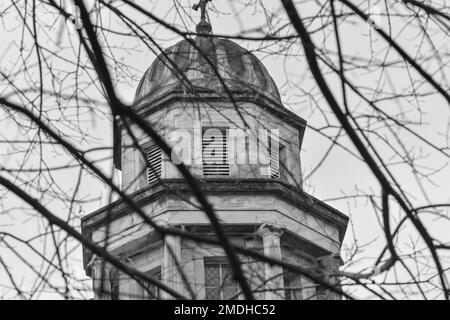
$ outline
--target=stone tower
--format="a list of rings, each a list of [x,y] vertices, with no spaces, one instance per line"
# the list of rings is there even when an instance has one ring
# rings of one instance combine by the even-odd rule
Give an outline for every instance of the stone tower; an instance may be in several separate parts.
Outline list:
[[[156,129],[158,133],[174,146],[182,140],[180,155],[195,177],[200,180],[202,189],[218,216],[227,235],[232,243],[287,261],[305,266],[321,263],[331,270],[340,265],[339,253],[348,220],[345,215],[302,191],[300,152],[306,121],[283,107],[277,87],[261,61],[254,55],[232,41],[210,36],[211,27],[202,14],[202,20],[197,27],[197,36],[192,39],[184,39],[160,54],[143,76],[136,92],[134,110]],[[174,236],[161,237],[122,201],[117,201],[82,218],[82,233],[94,242],[103,246],[107,238],[109,251],[145,273],[158,279],[182,294],[190,296],[179,271],[180,266],[197,299],[221,299],[240,298],[239,288],[231,275],[231,269],[222,248]],[[148,136],[133,126],[127,128],[123,123],[118,125],[121,157],[116,157],[116,166],[121,168],[123,190],[139,203],[147,215],[159,224],[172,226],[205,237],[214,237],[214,232],[205,213],[199,209],[187,183],[174,164]],[[303,276],[242,256],[243,268],[257,299],[334,299],[339,297],[324,289]],[[84,268],[92,279],[96,299],[170,299],[167,294],[150,285],[146,288],[116,270],[84,248]]]

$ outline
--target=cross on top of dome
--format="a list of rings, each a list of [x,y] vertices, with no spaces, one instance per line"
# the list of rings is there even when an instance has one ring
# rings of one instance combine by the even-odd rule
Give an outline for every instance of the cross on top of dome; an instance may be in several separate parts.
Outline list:
[[[211,31],[211,26],[209,22],[207,22],[206,17],[206,6],[208,2],[213,1],[211,0],[200,0],[198,3],[193,5],[192,9],[196,11],[201,10],[201,21],[197,24],[196,29],[197,33],[204,34],[210,33]]]

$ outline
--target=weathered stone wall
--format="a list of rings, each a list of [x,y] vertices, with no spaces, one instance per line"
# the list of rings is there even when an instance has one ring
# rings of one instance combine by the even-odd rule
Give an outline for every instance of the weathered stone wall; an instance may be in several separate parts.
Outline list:
[[[186,296],[190,296],[189,291],[179,271],[180,266],[196,299],[205,299],[205,262],[216,263],[227,261],[226,256],[222,248],[207,244],[202,244],[186,239],[181,239],[179,250],[173,250],[173,257],[164,247],[168,244],[160,240],[126,260],[139,270],[150,275],[156,269],[163,273],[162,281],[167,285]],[[303,275],[284,270],[280,267],[269,265],[249,257],[240,256],[243,270],[257,299],[285,299],[285,290],[275,290],[279,288],[285,288],[289,285],[291,292],[291,299],[308,299],[312,300],[325,299],[340,299],[340,296],[328,290],[321,290],[321,287]],[[252,250],[270,255],[269,251],[278,252],[278,259],[307,268],[312,268],[317,261],[331,266],[329,271],[336,271],[340,263],[334,254],[318,260],[301,252],[303,248],[293,248],[282,242],[270,245],[265,231],[272,237],[276,238],[282,235],[281,229],[276,226],[263,224],[254,233],[229,236],[231,242],[236,245],[245,247]],[[144,291],[139,283],[120,272],[117,278],[119,289],[119,299],[144,299]],[[112,267],[106,263],[103,278],[105,291],[100,297],[99,293],[100,278],[93,279],[97,299],[110,299],[109,290],[111,290],[110,279]],[[96,275],[100,275],[103,267],[99,259],[94,265]],[[160,299],[171,299],[170,295],[160,291]],[[292,280],[289,284],[283,282],[286,275]],[[332,283],[337,283],[335,279],[326,279]],[[179,262],[179,266],[173,261],[175,257]],[[275,233],[270,229],[275,228]],[[272,281],[266,281],[269,277]],[[238,299],[243,298],[240,294]],[[165,274],[170,276],[164,278]]]
[[[184,130],[192,135],[192,147],[196,146],[201,153],[201,134],[194,132],[194,127],[207,127],[238,128],[243,129],[250,128],[250,133],[253,138],[257,136],[257,129],[279,129],[280,143],[285,146],[286,157],[284,165],[280,170],[283,174],[283,179],[294,185],[301,186],[300,146],[298,129],[288,124],[262,108],[252,103],[239,103],[238,111],[231,103],[221,103],[217,102],[209,104],[188,102],[184,103],[179,102],[149,115],[147,119],[167,141],[171,141],[171,134],[176,130]],[[123,133],[123,162],[122,181],[124,190],[131,192],[138,190],[146,185],[145,161],[140,151],[133,146],[133,141],[124,128]],[[261,164],[249,164],[247,159],[245,164],[230,163],[230,176],[245,178],[256,178],[261,177]],[[163,156],[162,178],[181,178],[181,175],[168,157]],[[140,145],[144,150],[153,144],[150,138],[135,127],[131,127]],[[200,177],[203,175],[201,161],[197,164],[190,164],[191,169],[194,174]]]

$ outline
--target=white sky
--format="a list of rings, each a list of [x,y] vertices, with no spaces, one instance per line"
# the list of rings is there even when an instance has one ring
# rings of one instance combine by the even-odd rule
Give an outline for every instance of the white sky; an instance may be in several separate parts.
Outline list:
[[[352,217],[344,242],[343,258],[349,254],[345,249],[353,244],[353,234],[360,246],[365,246],[362,255],[357,256],[358,264],[351,269],[357,271],[372,264],[379,251],[385,244],[378,220],[366,199],[326,201],[345,195],[354,194],[356,189],[379,195],[380,188],[367,166],[340,148],[335,148],[319,170],[306,182],[304,190]],[[272,44],[267,49],[255,51],[256,56],[261,59],[280,88],[283,103],[315,127],[324,125],[323,118],[316,105],[301,92],[319,92],[311,78],[302,52],[296,57],[283,57],[273,54],[279,48]],[[124,101],[131,102],[140,77],[155,59],[155,55],[135,40],[119,36],[112,36],[107,40],[114,45],[127,47],[131,50],[113,50],[116,58],[132,68],[133,78],[120,79],[115,88]],[[215,9],[210,15],[213,31],[218,34],[236,35],[264,24],[266,19],[260,7],[230,7],[228,1],[214,0]],[[437,96],[421,99],[422,113],[408,109],[408,117],[412,120],[421,120],[422,125],[414,128],[424,136],[443,146],[446,137],[449,118],[448,107],[444,99]],[[353,19],[355,23],[346,25],[341,31],[342,45],[345,53],[367,59],[383,59],[385,52],[385,44],[374,36],[373,31],[365,24]],[[18,235],[31,236],[43,227],[21,207],[21,202],[10,196],[0,192],[0,208],[20,207],[9,215],[0,215],[0,229]],[[10,75],[23,62],[17,61],[19,41],[22,30],[15,19],[15,14],[4,17],[8,22],[1,27],[0,58],[0,71]],[[450,175],[447,160],[424,147],[424,153],[430,155],[419,161],[419,165],[434,169],[447,166],[433,177],[434,184],[424,182],[430,201],[444,204],[450,200]],[[328,148],[330,142],[307,128],[301,153],[303,169],[306,174],[318,163]],[[96,137],[96,143],[80,144],[81,148],[111,145],[111,125],[106,117],[94,119],[86,113],[84,129]],[[175,20],[182,29],[185,22],[192,31],[194,25],[184,13],[184,23],[170,1],[136,1],[141,5],[146,5],[151,12],[171,23]],[[83,180],[81,193],[92,198],[99,197],[103,199],[81,207],[80,216],[93,211],[106,201],[107,193],[103,184],[87,176]],[[394,167],[395,175],[416,206],[427,204],[408,168],[399,165]],[[414,52],[419,47],[414,28],[394,23],[393,27],[403,47]],[[156,25],[147,25],[146,29],[153,32],[157,41],[165,48],[179,41],[180,37]],[[58,185],[69,193],[73,191],[78,170],[66,170],[55,174]],[[403,69],[382,77],[386,89],[391,81],[398,88],[408,89],[409,74]],[[7,156],[7,152],[13,150],[11,145],[0,143],[0,162],[3,167],[17,167],[24,159],[20,156]],[[15,274],[24,274],[18,278],[25,283],[34,277],[27,268],[9,253],[1,254],[6,256]],[[441,221],[437,222],[427,219],[429,230],[442,241],[449,241],[448,226]],[[381,73],[375,71],[367,74],[352,73],[352,80],[358,84],[374,87]],[[23,135],[12,121],[2,121],[1,138],[18,139]],[[50,14],[41,13],[49,19],[43,19],[41,27],[55,36],[59,25]],[[44,202],[48,207],[64,216],[67,210],[58,200],[51,201],[51,196],[44,195]],[[58,165],[68,156],[45,149],[46,161]],[[405,231],[397,244],[402,248],[407,248],[416,237],[413,232]],[[418,153],[421,146],[418,141],[402,133],[401,138],[413,152]],[[79,248],[71,255],[70,262],[74,270],[81,267],[81,252]],[[61,46],[77,41],[74,32],[68,27],[64,33]],[[449,38],[437,39],[440,52],[449,54]],[[335,96],[340,99],[340,88],[336,78],[327,77]],[[443,81],[437,66],[432,61],[425,65],[439,81]],[[88,96],[101,99],[95,87],[91,83],[84,88]],[[320,109],[335,121],[326,102],[322,99],[318,104]],[[257,48],[259,44],[246,41],[237,41],[240,45],[251,50]],[[180,1],[196,22],[199,14],[189,9],[189,1]],[[388,161],[392,153],[376,141],[380,151]],[[352,95],[349,103],[361,110],[366,108]],[[115,19],[104,20],[119,31],[124,29]],[[394,112],[401,106],[381,104],[386,112]],[[63,85],[69,92],[73,86],[73,78],[68,77]],[[279,1],[262,1],[271,8],[279,8]],[[311,8],[305,4],[299,11],[302,16],[307,16]],[[331,36],[326,42],[327,48],[334,49],[334,40]],[[109,160],[101,163],[105,171],[110,171],[111,165]],[[10,92],[5,83],[0,88],[0,95]],[[137,14],[132,14],[144,25],[148,20]],[[112,76],[125,73],[111,66]],[[353,151],[356,151],[344,137],[341,142]],[[0,285],[6,283],[5,274],[0,271]],[[55,60],[55,65],[66,71],[64,64]],[[105,152],[96,152],[94,158],[105,157]],[[47,47],[57,51],[59,47],[48,42]],[[371,297],[365,292],[357,292],[358,297]],[[26,82],[18,80],[15,84],[21,87],[26,86]],[[319,33],[315,38],[317,44],[323,40]],[[44,293],[40,297],[55,297],[52,293]],[[69,57],[74,55],[68,50],[61,50]],[[285,19],[283,10],[279,10],[280,19]],[[31,43],[29,39],[24,45],[30,49]],[[440,72],[449,76],[448,68]],[[26,164],[32,167],[34,163],[28,159]],[[0,11],[7,6],[1,3]],[[390,51],[389,58],[395,57]],[[239,20],[234,12],[239,12]]]

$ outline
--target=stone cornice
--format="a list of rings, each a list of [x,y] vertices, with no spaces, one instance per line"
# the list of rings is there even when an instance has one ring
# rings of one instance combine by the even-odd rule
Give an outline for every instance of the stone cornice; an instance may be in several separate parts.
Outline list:
[[[201,188],[205,194],[218,194],[222,195],[229,194],[274,194],[313,215],[337,225],[339,232],[340,241],[342,241],[349,219],[346,215],[315,198],[285,183],[271,179],[254,179],[216,178],[214,179],[201,179]],[[190,194],[190,189],[187,183],[181,179],[170,179],[150,185],[132,194],[132,199],[141,205],[145,205],[152,202],[166,194]],[[129,213],[130,209],[123,200],[118,200],[102,208],[83,217],[81,225],[83,233],[88,233],[94,228],[103,224],[109,210],[109,218],[113,220]]]
[[[173,102],[231,102],[229,97],[213,92],[199,92],[195,94],[190,94],[183,91],[177,91],[175,90],[150,102],[139,104],[134,109],[140,116],[146,116],[155,112],[167,106]],[[287,122],[295,126],[304,129],[307,122],[302,118],[279,103],[272,99],[264,95],[256,93],[256,94],[243,93],[241,94],[233,94],[234,101],[239,102],[250,102],[262,107],[275,114]]]

